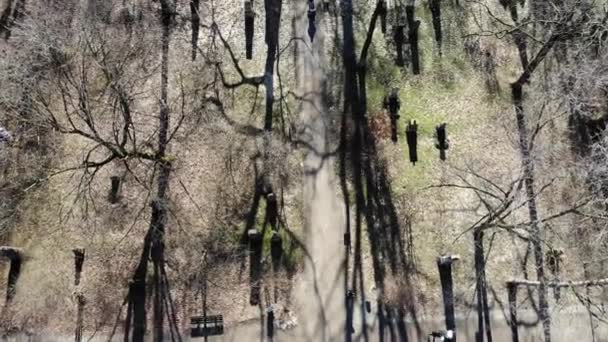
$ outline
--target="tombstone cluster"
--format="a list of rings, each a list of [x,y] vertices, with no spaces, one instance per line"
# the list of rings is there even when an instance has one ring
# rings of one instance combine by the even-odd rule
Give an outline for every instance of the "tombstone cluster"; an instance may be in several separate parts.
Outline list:
[[[388,37],[392,38],[392,42],[396,51],[395,65],[403,68],[406,64],[411,64],[413,74],[420,75],[419,34],[420,20],[416,19],[414,0],[404,6],[399,2],[394,5],[386,0],[378,0],[377,14],[380,17],[382,33]],[[434,36],[440,55],[442,54],[442,44],[443,36],[441,24],[441,0],[429,0],[429,8],[431,13],[434,32]],[[387,34],[387,26],[390,26],[390,33]],[[406,44],[408,47],[407,51],[405,48]]]
[[[392,88],[389,94],[385,96],[383,103],[384,109],[388,111],[391,124],[391,140],[396,144],[398,140],[397,131],[397,120],[400,118],[399,111],[401,107],[401,101],[400,101],[397,88]],[[418,142],[418,125],[416,120],[410,120],[407,125],[405,130],[410,162],[415,165],[418,160],[417,148]],[[435,137],[436,141],[435,146],[439,151],[439,156],[442,161],[447,160],[446,152],[449,148],[449,141],[447,137],[446,123],[441,123],[435,127]]]

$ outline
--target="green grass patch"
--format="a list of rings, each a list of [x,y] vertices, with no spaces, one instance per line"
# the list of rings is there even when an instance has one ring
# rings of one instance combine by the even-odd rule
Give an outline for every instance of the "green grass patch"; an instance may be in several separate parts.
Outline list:
[[[278,233],[281,238],[283,251],[282,255],[281,264],[288,272],[294,272],[303,260],[303,252],[285,229],[279,229]],[[262,255],[263,259],[270,260],[271,258],[271,240],[273,235],[273,231],[269,223],[264,228],[264,223],[266,212],[266,202],[261,199],[258,209],[258,213],[256,216],[255,227],[262,235]]]

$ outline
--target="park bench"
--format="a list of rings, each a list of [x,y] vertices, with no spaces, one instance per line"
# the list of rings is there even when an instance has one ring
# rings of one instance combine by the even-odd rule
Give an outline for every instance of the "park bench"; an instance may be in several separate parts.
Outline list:
[[[191,337],[202,337],[209,336],[222,335],[224,330],[223,321],[223,315],[212,315],[210,316],[197,316],[191,317]]]

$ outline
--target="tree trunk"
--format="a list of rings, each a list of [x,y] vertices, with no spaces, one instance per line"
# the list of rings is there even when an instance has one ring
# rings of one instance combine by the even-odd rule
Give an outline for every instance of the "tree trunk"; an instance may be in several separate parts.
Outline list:
[[[192,60],[194,61],[196,60],[199,34],[200,18],[199,10],[200,6],[200,0],[190,0],[191,19],[192,29],[192,36],[191,40],[192,52]]]
[[[126,320],[125,325],[125,333],[132,329],[132,342],[144,342],[146,326],[146,282],[149,256],[150,254],[151,236],[153,229],[152,227],[156,224],[158,213],[158,205],[155,200],[152,204],[152,217],[150,227],[144,239],[144,243],[142,252],[138,266],[130,283],[128,296],[130,309],[127,314],[127,317],[132,317],[132,325],[130,320]]]
[[[168,142],[168,135],[170,120],[168,102],[168,81],[169,49],[171,34],[171,26],[176,5],[170,0],[161,0],[161,22],[162,26],[161,43],[161,58],[160,107],[158,145],[156,166],[158,171],[156,199],[152,203],[152,214],[150,226],[145,238],[141,258],[130,285],[129,298],[131,302],[133,314],[133,342],[143,342],[145,334],[146,316],[146,282],[148,263],[148,259],[151,255],[154,266],[154,299],[153,303],[154,321],[154,341],[163,341],[165,288],[162,284],[162,279],[164,264],[164,239],[166,219],[166,202],[171,166],[166,153]]]
[[[131,288],[131,284],[129,284],[129,294],[127,297],[127,312],[125,320],[125,325],[123,334],[123,342],[129,342],[130,328],[131,330],[132,314],[133,310],[132,299],[130,295],[132,292]]]
[[[484,233],[482,228],[477,228],[474,233],[475,257],[476,285],[478,318],[478,341],[483,342],[485,331],[486,338],[488,342],[492,342],[491,324],[490,320],[488,303],[487,288],[485,269],[485,260],[483,242]]]
[[[517,313],[517,285],[513,283],[507,283],[508,296],[510,317],[509,321],[512,335],[512,342],[519,342],[518,330]]]
[[[412,62],[412,72],[416,75],[420,74],[420,62],[418,42],[418,32],[420,21],[415,20],[415,9],[414,5],[407,5],[406,8],[406,13],[408,25],[408,40],[410,47]]]
[[[592,305],[590,287],[585,287],[585,291],[586,299],[585,303],[586,309],[588,313],[590,325],[590,329],[592,337],[592,342],[597,342],[596,332],[596,328],[594,316],[591,310],[591,303]],[[588,264],[584,262],[583,266],[584,274],[584,279],[588,281],[591,280],[589,275]]]
[[[534,253],[537,277],[539,282],[539,303],[540,319],[543,325],[544,341],[551,342],[551,327],[548,304],[548,290],[546,286],[546,278],[544,268],[544,258],[542,244],[542,235],[534,186],[534,160],[530,153],[530,147],[523,100],[523,85],[528,83],[533,73],[558,41],[562,40],[565,37],[563,32],[557,32],[552,35],[540,49],[532,61],[528,63],[522,59],[522,65],[526,65],[523,72],[517,80],[511,84],[512,95],[512,99],[516,115],[517,126],[519,137],[519,144],[529,215],[531,226],[530,234]],[[522,49],[518,46],[521,56]]]
[[[82,342],[83,323],[84,307],[86,302],[85,301],[84,294],[82,294],[79,290],[76,294],[77,306],[77,316],[76,321],[75,338],[75,342]]]
[[[488,303],[487,282],[487,278],[485,272],[485,259],[484,261],[484,266],[482,270],[483,282],[482,281],[483,286],[482,297],[484,312],[485,324],[486,334],[486,338],[488,342],[492,342],[493,340],[491,328],[491,324],[490,309]]]
[[[442,37],[443,39],[441,20],[441,0],[430,0],[429,5],[432,16],[432,21],[435,35],[434,36],[438,46],[439,54],[442,55]]]
[[[13,10],[13,0],[8,0],[5,7],[2,12],[0,16],[0,34],[4,33],[5,35],[5,39],[8,39],[10,35],[11,25],[11,20],[10,20]]]
[[[76,321],[75,336],[75,342],[81,342],[82,338],[83,324],[83,318],[85,302],[84,294],[78,289],[80,282],[82,270],[83,265],[85,257],[85,249],[78,248],[73,250],[75,261],[75,277],[74,284],[76,287],[77,315]]]
[[[254,26],[255,22],[255,14],[253,11],[253,5],[251,1],[245,1],[244,6],[245,4],[245,39],[246,59],[252,59],[253,47]]]
[[[526,35],[521,30],[517,29],[512,34],[513,38],[518,50],[522,67],[524,70],[528,68],[529,63],[528,59],[527,46]]]
[[[168,133],[170,122],[168,102],[168,81],[169,49],[171,34],[171,27],[175,3],[169,0],[162,0],[161,5],[162,12],[161,61],[160,105],[159,128],[158,153],[160,160],[157,165],[159,170],[157,195],[158,201],[158,219],[154,227],[152,238],[151,255],[154,266],[154,282],[155,286],[154,309],[154,340],[158,342],[162,342],[164,333],[164,310],[165,292],[162,283],[162,277],[164,265],[164,241],[166,218],[166,194],[168,190],[171,166],[167,159],[166,151],[168,142]]]
[[[271,148],[273,116],[274,94],[274,66],[278,51],[278,47],[281,13],[283,4],[281,0],[265,0],[266,22],[266,43],[268,48],[267,53],[265,67],[264,81],[266,92],[266,103],[264,127],[263,167],[262,174],[264,182],[265,190],[271,189],[269,162]]]
[[[446,330],[453,332],[453,339],[450,341],[456,342],[456,332],[455,323],[454,302],[453,287],[452,268],[452,263],[455,259],[449,256],[447,257],[441,257],[437,259],[437,263],[439,271],[442,290],[444,306],[444,311],[446,327]]]
[[[25,10],[26,0],[8,0],[5,7],[0,16],[0,34],[4,34],[4,39],[7,40],[10,38],[12,32],[12,28],[25,14]]]
[[[540,283],[538,295],[539,299],[540,319],[543,325],[544,341],[551,342],[551,335],[550,320],[548,306],[548,290],[546,286],[546,279],[544,267],[544,257],[542,243],[542,234],[540,226],[534,181],[534,163],[529,151],[528,131],[526,125],[523,101],[523,88],[521,83],[517,82],[512,84],[512,98],[515,109],[519,138],[519,144],[524,174],[524,181],[527,199],[529,215],[531,224],[531,240],[532,240],[537,278]]]
[[[23,259],[23,253],[21,249],[10,247],[0,247],[0,257],[7,258],[10,260],[10,265],[8,277],[6,297],[6,303],[10,303],[14,297],[16,291],[16,287],[18,279],[20,275],[21,267]]]
[[[483,248],[482,244],[483,232],[479,228],[474,231],[474,255],[475,265],[476,287],[478,326],[476,335],[477,339],[477,342],[483,342],[484,338],[483,332],[484,334],[483,300],[482,296],[483,282],[482,276],[483,272]]]

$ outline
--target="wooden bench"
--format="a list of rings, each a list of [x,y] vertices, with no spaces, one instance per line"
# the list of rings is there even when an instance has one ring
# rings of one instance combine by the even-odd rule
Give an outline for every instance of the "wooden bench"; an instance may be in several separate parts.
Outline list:
[[[202,337],[211,336],[222,335],[224,331],[223,320],[223,315],[211,315],[209,316],[197,316],[191,317],[191,337]]]

